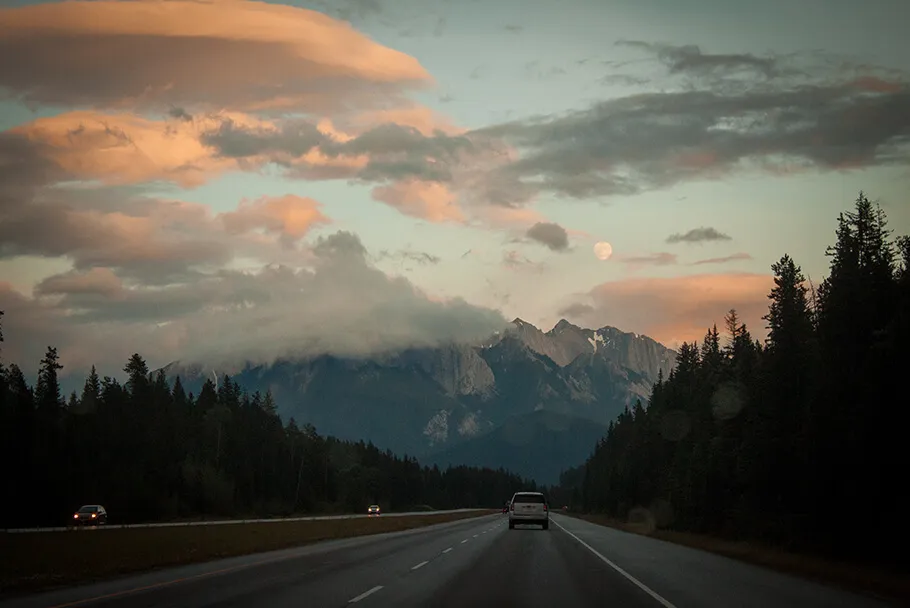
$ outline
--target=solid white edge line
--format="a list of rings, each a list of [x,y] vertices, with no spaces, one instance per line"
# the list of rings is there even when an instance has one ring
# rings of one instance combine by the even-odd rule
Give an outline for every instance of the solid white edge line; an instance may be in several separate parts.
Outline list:
[[[411,568],[412,571],[420,568],[429,563],[428,561],[424,561],[416,565]]]
[[[376,586],[371,589],[361,594],[350,600],[348,603],[355,603],[360,601],[383,588],[383,586]]]
[[[576,535],[565,528],[553,519],[553,521],[558,527],[609,566],[650,596],[656,601],[666,608],[677,608],[670,602],[657,593],[596,550]]]

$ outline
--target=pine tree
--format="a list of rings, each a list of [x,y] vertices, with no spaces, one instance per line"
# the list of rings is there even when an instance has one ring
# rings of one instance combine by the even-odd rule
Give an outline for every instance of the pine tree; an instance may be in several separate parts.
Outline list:
[[[45,416],[55,420],[63,406],[63,400],[57,372],[63,369],[63,365],[59,363],[59,357],[56,348],[48,347],[45,356],[41,362],[35,392],[37,407]]]
[[[144,359],[137,353],[132,355],[123,369],[127,376],[126,390],[134,397],[139,397],[143,395],[149,384],[148,378],[149,374],[148,366]]]
[[[82,409],[86,411],[94,411],[101,397],[101,382],[95,366],[93,364],[89,375],[85,381],[80,401]]]

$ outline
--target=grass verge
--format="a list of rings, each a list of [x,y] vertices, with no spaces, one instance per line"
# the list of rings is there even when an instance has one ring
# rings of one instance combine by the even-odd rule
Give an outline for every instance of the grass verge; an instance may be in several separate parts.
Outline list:
[[[11,534],[0,534],[0,596],[18,595],[56,587],[97,581],[120,575],[296,546],[321,541],[405,530],[486,515],[494,511],[478,511],[418,516],[386,515],[370,518],[155,528],[143,528]]]
[[[588,522],[689,547],[706,551],[840,588],[897,602],[901,605],[910,605],[910,577],[896,570],[891,571],[862,564],[850,563],[790,552],[751,542],[726,540],[698,534],[665,530],[654,530],[646,524],[629,523],[605,516],[573,513],[564,513]]]

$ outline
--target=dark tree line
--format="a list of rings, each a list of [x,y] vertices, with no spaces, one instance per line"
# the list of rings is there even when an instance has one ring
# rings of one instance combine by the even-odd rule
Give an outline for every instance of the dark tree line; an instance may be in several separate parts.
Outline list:
[[[228,377],[205,383],[198,395],[187,394],[178,378],[170,386],[163,372],[151,373],[140,355],[133,355],[125,365],[126,383],[98,375],[93,367],[81,393],[62,398],[58,376],[61,366],[56,349],[48,347],[33,388],[18,365],[0,366],[0,424],[5,468],[4,517],[9,526],[62,525],[82,503],[101,503],[110,511],[112,523],[129,523],[203,516],[269,516],[308,512],[363,512],[368,504],[378,503],[386,510],[497,507],[515,491],[534,484],[500,469],[422,467],[414,457],[394,455],[373,445],[320,436],[311,424],[299,425],[292,419],[283,425],[270,394],[247,394]]]
[[[907,440],[910,433],[906,383],[910,362],[910,238],[891,239],[884,212],[860,193],[853,210],[838,217],[835,245],[829,248],[830,274],[816,289],[806,278],[797,263],[786,254],[772,266],[774,278],[766,321],[769,336],[763,345],[755,340],[733,310],[726,316],[723,331],[710,327],[702,343],[682,344],[674,371],[655,385],[647,408],[638,403],[618,417],[584,466],[564,473],[558,493],[582,508],[624,518],[641,518],[657,526],[768,542],[791,548],[860,558],[892,558],[907,536]]]

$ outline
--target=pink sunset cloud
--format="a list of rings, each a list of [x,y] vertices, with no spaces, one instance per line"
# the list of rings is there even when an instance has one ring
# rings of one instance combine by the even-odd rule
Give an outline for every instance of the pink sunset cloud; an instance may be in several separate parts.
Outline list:
[[[289,109],[327,114],[359,108],[364,110],[397,98],[404,90],[429,84],[432,78],[415,58],[373,42],[347,23],[307,9],[241,0],[192,0],[128,2],[101,0],[41,4],[0,11],[0,55],[18,58],[16,62],[0,65],[0,87],[30,103],[115,108],[166,108],[167,104],[242,109]]]
[[[731,308],[735,309],[754,337],[761,340],[765,335],[765,322],[760,318],[767,313],[768,301],[767,296],[773,286],[773,276],[764,274],[731,273],[727,274],[705,274],[664,278],[630,278],[602,283],[591,289],[586,298],[565,307],[561,312],[573,319],[593,327],[608,325],[645,334],[669,346],[677,346],[684,341],[702,340],[707,329],[715,324],[722,326],[724,316]]]

